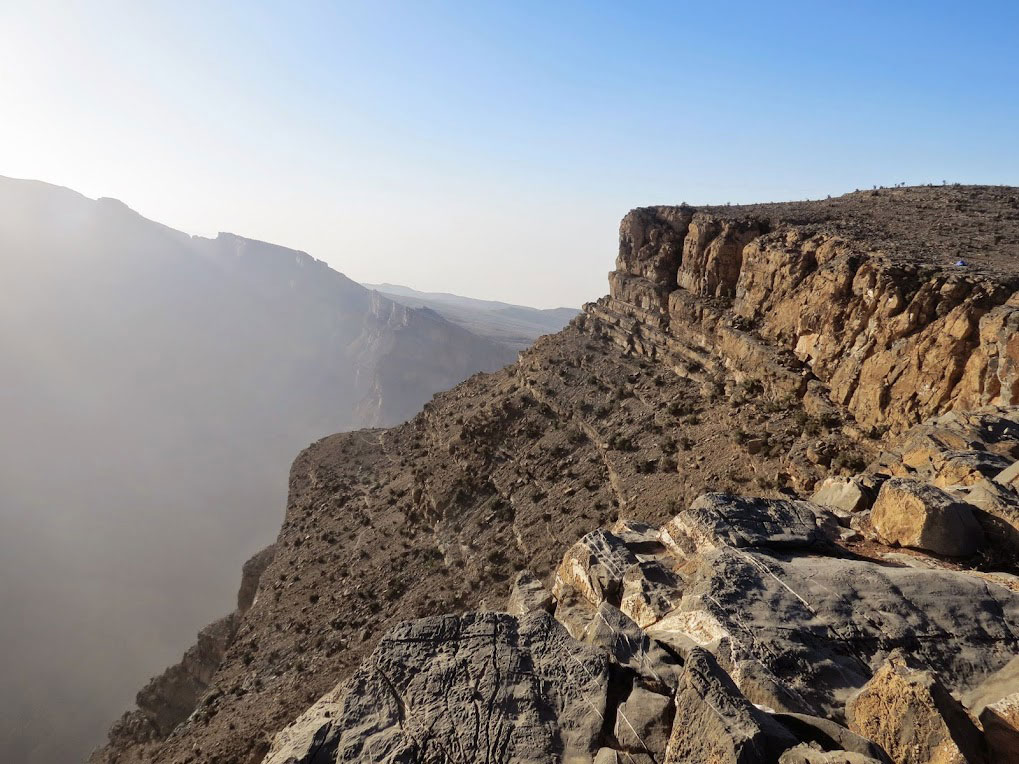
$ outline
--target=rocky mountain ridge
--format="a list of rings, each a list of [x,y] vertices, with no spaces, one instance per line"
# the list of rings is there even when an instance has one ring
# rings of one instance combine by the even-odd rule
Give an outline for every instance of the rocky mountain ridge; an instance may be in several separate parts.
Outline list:
[[[513,366],[439,394],[415,419],[397,428],[332,436],[308,448],[293,464],[288,514],[258,592],[197,709],[163,741],[113,740],[93,761],[233,762],[338,760],[366,747],[382,760],[531,760],[552,755],[578,761],[882,761],[963,761],[941,745],[954,731],[930,738],[947,759],[928,754],[867,724],[866,700],[858,700],[860,725],[845,704],[883,686],[913,687],[909,710],[931,730],[956,729],[946,690],[977,693],[1010,665],[1015,596],[1009,578],[1014,499],[990,479],[1015,458],[1014,319],[1019,191],[1007,187],[884,189],[819,202],[745,207],[638,209],[624,217],[610,291],[560,334],[542,339]],[[450,749],[470,695],[441,712],[430,699],[435,683],[476,687],[488,709],[470,748]],[[554,615],[497,616],[521,571],[550,589],[528,588]],[[968,547],[945,550],[937,529],[950,516],[968,536]],[[652,750],[618,725],[632,696],[637,727],[657,742]],[[513,684],[519,662],[535,666],[542,693]],[[506,696],[529,731],[507,738]],[[991,742],[975,723],[967,734],[983,757]],[[579,656],[582,675],[560,668],[566,654]],[[579,710],[586,696],[598,709],[599,722]],[[923,665],[903,668],[896,649]],[[704,715],[706,706],[724,710],[721,722]],[[476,662],[491,653],[494,677]],[[900,552],[892,545],[925,547],[923,552]]]

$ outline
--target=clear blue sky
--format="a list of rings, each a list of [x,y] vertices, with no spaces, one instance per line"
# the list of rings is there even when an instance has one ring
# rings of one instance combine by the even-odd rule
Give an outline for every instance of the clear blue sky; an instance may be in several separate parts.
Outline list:
[[[605,293],[619,218],[632,206],[683,201],[707,203],[813,198],[877,184],[942,181],[1019,184],[1019,3],[832,3],[448,2],[258,3],[0,2],[0,174],[65,184],[90,196],[116,196],[149,217],[195,234],[226,230],[307,250],[352,277],[539,305],[577,304]]]

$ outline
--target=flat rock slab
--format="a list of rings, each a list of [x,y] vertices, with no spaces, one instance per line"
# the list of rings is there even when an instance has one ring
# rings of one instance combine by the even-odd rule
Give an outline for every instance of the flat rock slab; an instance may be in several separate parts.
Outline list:
[[[802,549],[827,546],[838,536],[838,521],[830,511],[806,501],[750,498],[720,493],[708,493],[697,498],[688,509],[678,514],[663,527],[661,533],[663,542],[680,557],[723,547],[747,548],[764,547],[776,549]]]
[[[475,613],[462,616],[441,616],[400,623],[384,637],[372,655],[345,684],[327,696],[278,736],[264,764],[313,764],[354,761],[444,764],[451,761],[488,762],[591,761],[597,752],[604,719],[608,682],[608,660],[602,652],[573,641],[548,613],[536,612],[517,618],[504,613]]]
[[[952,691],[963,692],[975,686],[1019,653],[1019,594],[970,573],[882,565],[866,560],[819,556],[768,554],[753,550],[727,548],[700,556],[694,570],[689,571],[681,607],[651,627],[650,634],[668,644],[671,632],[685,635],[704,645],[728,638],[737,652],[755,658],[809,703],[812,713],[839,720],[844,704],[855,688],[860,688],[893,650],[900,647],[940,675]]]

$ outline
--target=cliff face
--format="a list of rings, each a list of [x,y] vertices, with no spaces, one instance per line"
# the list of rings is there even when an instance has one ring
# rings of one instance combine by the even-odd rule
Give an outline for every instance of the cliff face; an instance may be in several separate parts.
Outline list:
[[[503,606],[513,576],[522,569],[549,580],[570,547],[590,530],[621,520],[660,527],[709,491],[779,498],[809,495],[827,477],[855,475],[879,455],[888,437],[930,415],[992,403],[1014,403],[1015,348],[1009,329],[1016,285],[1016,189],[941,188],[867,192],[825,202],[717,208],[668,207],[633,210],[621,224],[619,257],[607,297],[591,304],[564,332],[541,340],[507,370],[476,376],[436,398],[405,426],[326,437],[301,454],[292,467],[288,509],[274,560],[263,576],[258,601],[244,617],[200,707],[151,752],[161,761],[259,762],[276,733],[352,672],[393,623],[407,618]],[[558,640],[546,625],[533,623],[506,645],[517,651],[534,638]],[[95,755],[94,761],[134,761],[138,752],[115,744]],[[451,634],[491,625],[469,620],[421,626]],[[701,579],[707,592],[719,582],[706,570]]]
[[[1019,307],[1015,231],[1019,202],[1011,189],[951,190],[902,188],[806,205],[769,205],[696,211],[689,207],[636,209],[622,221],[617,269],[610,277],[610,296],[591,310],[621,346],[662,360],[680,373],[697,374],[699,366],[718,362],[794,394],[825,397],[865,427],[902,428],[944,410],[1017,402],[1015,331]],[[899,241],[901,217],[916,216],[907,241]]]

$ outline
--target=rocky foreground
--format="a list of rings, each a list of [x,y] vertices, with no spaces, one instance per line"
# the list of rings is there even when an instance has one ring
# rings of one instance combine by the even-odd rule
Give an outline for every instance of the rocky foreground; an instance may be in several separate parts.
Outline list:
[[[635,210],[624,219],[611,291],[561,333],[541,340],[512,367],[473,378],[436,398],[406,426],[332,436],[311,446],[294,463],[287,517],[250,607],[240,612],[222,651],[193,673],[194,707],[161,716],[158,685],[115,728],[95,762],[625,762],[991,762],[1016,760],[1019,694],[1019,341],[1019,189],[968,187],[882,190],[816,203],[697,209],[684,206]]]
[[[979,552],[1015,561],[1019,545],[1000,531],[1019,528],[1019,461],[993,475],[1004,454],[1019,455],[1019,408],[940,418],[910,433],[904,444],[924,443],[925,468],[904,479],[871,470],[858,478],[828,480],[810,501],[705,494],[660,527],[623,521],[587,534],[568,550],[552,579],[551,591],[526,571],[517,575],[504,611],[438,616],[403,623],[389,632],[359,670],[277,735],[265,764],[330,761],[799,762],[1019,762],[1019,577],[972,570],[944,558]],[[895,457],[889,451],[880,462],[887,467]]]

